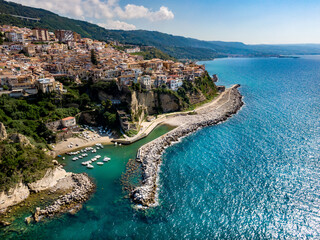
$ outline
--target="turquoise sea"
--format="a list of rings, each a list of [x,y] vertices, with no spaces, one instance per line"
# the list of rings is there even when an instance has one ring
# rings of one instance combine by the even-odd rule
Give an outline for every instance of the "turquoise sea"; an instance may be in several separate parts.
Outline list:
[[[237,83],[241,84],[240,90],[244,98],[245,105],[239,113],[224,123],[203,129],[185,138],[179,143],[167,149],[162,166],[160,185],[160,206],[146,211],[137,211],[133,209],[129,199],[122,197],[126,194],[121,190],[120,179],[128,158],[134,157],[136,149],[147,139],[130,146],[117,147],[106,146],[103,153],[113,158],[108,164],[90,171],[66,158],[67,170],[79,172],[86,171],[94,178],[97,184],[97,190],[92,199],[86,203],[81,211],[75,216],[68,215],[43,223],[24,228],[19,234],[13,233],[4,236],[9,239],[155,239],[320,239],[320,72],[320,56],[305,56],[300,58],[246,58],[220,59],[204,63],[210,74],[219,74],[219,84],[229,86]],[[154,133],[153,138],[167,131],[166,127],[161,127]]]

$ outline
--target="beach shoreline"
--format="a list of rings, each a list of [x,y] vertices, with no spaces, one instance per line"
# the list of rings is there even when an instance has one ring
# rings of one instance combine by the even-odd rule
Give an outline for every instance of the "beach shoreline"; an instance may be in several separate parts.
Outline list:
[[[52,151],[54,156],[61,155],[70,152],[76,151],[83,148],[88,147],[94,146],[96,144],[110,145],[116,142],[121,144],[128,145],[138,141],[146,137],[157,127],[161,125],[167,125],[175,127],[180,126],[181,122],[178,121],[179,117],[187,116],[195,112],[212,105],[219,97],[223,92],[217,96],[215,99],[198,107],[194,110],[187,111],[181,112],[175,112],[162,114],[157,116],[157,118],[150,122],[145,121],[141,123],[141,128],[137,135],[131,137],[119,138],[104,136],[100,136],[100,137],[90,141],[79,137],[73,137],[61,142],[57,143]],[[67,148],[73,142],[73,148]],[[92,132],[91,135],[95,135]]]
[[[166,119],[163,123],[177,127],[166,134],[140,147],[138,151],[136,161],[140,162],[142,167],[142,184],[134,189],[130,194],[131,198],[138,208],[139,207],[146,208],[158,205],[158,187],[160,167],[162,162],[162,155],[166,148],[177,142],[182,138],[202,128],[220,123],[226,120],[239,111],[243,105],[242,96],[238,89],[241,86],[237,84],[227,89],[218,97],[214,100],[198,108],[191,114],[180,116],[176,116]]]

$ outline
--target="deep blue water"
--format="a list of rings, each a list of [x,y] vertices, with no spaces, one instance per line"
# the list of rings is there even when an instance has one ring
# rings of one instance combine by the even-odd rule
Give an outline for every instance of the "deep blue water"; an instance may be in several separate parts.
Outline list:
[[[133,147],[123,147],[121,151],[111,148],[107,149],[114,159],[121,159],[121,167],[114,168],[116,173],[112,175],[111,170],[106,174],[100,169],[90,174],[96,179],[98,186],[96,194],[75,217],[67,215],[61,218],[26,229],[21,238],[58,239],[309,239],[320,239],[320,233],[320,120],[320,56],[295,59],[259,58],[241,59],[221,59],[210,62],[205,62],[207,70],[212,74],[217,73],[220,79],[218,84],[229,86],[240,82],[245,105],[238,114],[221,124],[203,129],[185,138],[179,143],[167,149],[163,162],[160,183],[160,206],[145,212],[139,212],[133,209],[128,199],[124,199],[119,180],[125,165],[125,158],[133,155]],[[80,171],[78,166],[68,165],[66,169]]]

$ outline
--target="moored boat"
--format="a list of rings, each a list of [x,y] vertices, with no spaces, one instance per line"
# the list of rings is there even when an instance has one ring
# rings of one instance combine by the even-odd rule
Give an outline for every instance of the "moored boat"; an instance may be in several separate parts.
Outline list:
[[[87,166],[88,169],[93,169],[95,167],[93,165],[89,164]]]

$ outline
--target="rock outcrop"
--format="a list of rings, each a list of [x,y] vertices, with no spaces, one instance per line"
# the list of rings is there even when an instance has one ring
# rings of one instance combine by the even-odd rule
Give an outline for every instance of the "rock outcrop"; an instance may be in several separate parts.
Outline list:
[[[0,212],[4,212],[9,207],[17,204],[23,201],[29,196],[30,192],[28,188],[25,184],[21,183],[19,183],[13,188],[9,189],[9,191],[5,192],[7,191],[0,192]]]
[[[6,129],[3,123],[1,121],[0,124],[0,141],[2,141],[6,139],[7,138],[7,134]]]
[[[131,192],[131,199],[137,204],[147,207],[157,205],[157,193],[158,195],[157,184],[158,180],[162,154],[166,148],[176,142],[181,138],[196,131],[201,128],[213,125],[226,120],[233,114],[234,114],[240,109],[243,104],[242,97],[238,89],[239,85],[235,85],[224,92],[215,100],[214,105],[208,105],[207,107],[199,108],[196,112],[197,114],[193,115],[181,116],[181,121],[183,124],[166,134],[143,146],[139,149],[137,161],[141,162],[142,166],[142,184]]]
[[[28,138],[25,136],[19,133],[14,133],[16,134],[11,134],[9,137],[9,139],[15,143],[19,143],[24,147],[31,146],[29,147],[34,147],[30,142]]]
[[[37,208],[33,216],[34,221],[39,222],[42,218],[47,217],[51,217],[56,214],[65,212],[69,211],[73,214],[81,208],[81,204],[87,200],[88,200],[91,194],[95,190],[95,186],[91,179],[89,178],[87,174],[83,173],[84,174],[73,174],[69,176],[64,179],[65,183],[62,184],[70,184],[72,190],[71,192],[61,196],[51,205],[43,209]]]
[[[60,166],[52,169],[48,169],[44,177],[41,179],[35,182],[28,184],[29,189],[34,192],[38,192],[41,191],[46,190],[55,186],[58,182],[60,180],[66,177],[71,175],[73,173],[68,173]]]
[[[37,209],[34,215],[26,218],[26,222],[29,224],[33,221],[38,221],[42,218],[48,216],[52,216],[57,213],[62,213],[69,210],[74,213],[80,209],[84,201],[88,200],[91,194],[95,190],[95,185],[88,175],[83,173],[81,174],[76,174],[67,172],[60,166],[53,169],[49,169],[43,178],[33,183],[26,185],[21,182],[7,192],[0,192],[0,213],[4,213],[7,209],[7,208],[18,204],[28,198],[31,192],[37,192],[47,190],[51,192],[61,191],[64,192],[52,205],[48,206],[44,209],[37,208]]]
[[[181,107],[181,105],[180,101],[176,96],[169,93],[160,93],[152,91],[144,92],[133,91],[131,94],[131,100],[129,104],[133,113],[135,113],[139,111],[139,107],[145,109],[146,109],[148,115],[150,115],[157,114],[159,110],[163,111],[164,113],[171,112],[179,111]]]

